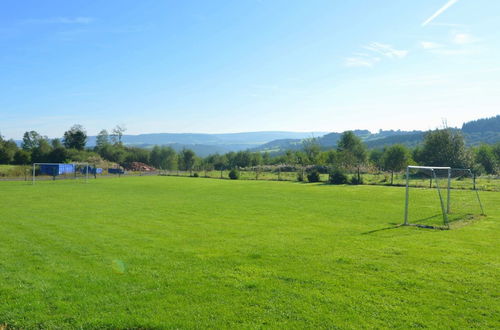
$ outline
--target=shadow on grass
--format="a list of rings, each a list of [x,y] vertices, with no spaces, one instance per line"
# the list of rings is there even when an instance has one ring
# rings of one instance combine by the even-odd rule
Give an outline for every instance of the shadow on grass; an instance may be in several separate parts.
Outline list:
[[[426,229],[447,229],[446,227],[428,224],[431,221],[437,217],[441,217],[441,214],[437,214],[435,215],[415,220],[412,224],[409,224],[409,226],[413,226]],[[373,230],[361,233],[363,235],[371,234],[374,233],[387,230],[396,229],[406,225],[399,223],[392,223],[391,226]]]
[[[415,220],[414,223],[419,224],[428,222],[434,219],[439,219],[439,221],[442,221],[443,217],[441,213],[440,213],[427,217]]]
[[[379,229],[377,229],[361,233],[363,235],[371,234],[374,233],[387,230],[396,229],[404,225],[402,224],[394,224],[391,226]]]

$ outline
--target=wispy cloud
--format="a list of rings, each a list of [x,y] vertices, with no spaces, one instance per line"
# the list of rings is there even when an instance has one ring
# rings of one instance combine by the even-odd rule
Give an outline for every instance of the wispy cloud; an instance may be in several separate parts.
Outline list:
[[[380,61],[380,58],[374,57],[362,57],[358,56],[356,57],[349,57],[345,59],[345,66],[350,67],[371,67],[376,63]]]
[[[459,0],[449,0],[445,5],[438,10],[431,16],[425,21],[422,24],[422,26],[426,26],[427,25],[443,13],[458,1]]]
[[[444,40],[440,43],[435,42],[431,41],[420,41],[419,43],[421,48],[431,53],[435,54],[448,56],[461,55],[469,55],[476,54],[481,51],[481,45],[479,40],[470,33],[462,32],[453,32],[448,40]]]
[[[386,44],[376,42],[372,42],[366,46],[364,46],[364,48],[371,51],[382,55],[389,58],[400,58],[404,57],[408,54],[408,50],[398,50],[393,47],[393,46]]]
[[[371,67],[384,58],[395,59],[403,58],[408,54],[408,50],[399,50],[395,48],[391,45],[377,42],[372,42],[362,47],[370,52],[359,53],[355,53],[350,57],[345,58],[344,65],[348,67]]]
[[[435,42],[427,41],[422,41],[421,40],[420,45],[423,49],[431,50],[429,49],[437,49],[442,48],[445,46],[443,45]]]
[[[453,42],[456,44],[463,45],[471,43],[475,41],[475,39],[471,34],[465,33],[456,33],[453,38]]]
[[[23,21],[23,23],[28,24],[89,24],[93,22],[95,18],[89,17],[54,17],[54,18],[32,19],[27,19]]]

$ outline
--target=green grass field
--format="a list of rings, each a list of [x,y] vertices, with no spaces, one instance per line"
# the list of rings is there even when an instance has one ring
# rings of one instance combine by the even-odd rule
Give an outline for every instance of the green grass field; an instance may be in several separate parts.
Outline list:
[[[24,182],[0,182],[0,323],[10,327],[39,328],[357,328],[419,327],[464,329],[471,327],[500,328],[500,244],[500,192],[481,192],[487,217],[456,229],[444,231],[395,226],[403,221],[404,188],[377,186],[336,186],[288,182],[242,181],[156,176],[92,180],[88,184],[72,181],[41,182],[32,187]],[[414,197],[425,206],[436,202],[435,193],[422,191]]]

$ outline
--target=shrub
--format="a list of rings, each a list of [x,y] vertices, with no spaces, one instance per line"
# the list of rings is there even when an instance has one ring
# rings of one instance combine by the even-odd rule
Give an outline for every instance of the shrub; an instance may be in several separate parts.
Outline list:
[[[332,171],[329,176],[329,183],[334,184],[345,184],[348,182],[348,178],[346,174],[342,171],[340,169],[336,169]]]
[[[353,185],[356,185],[363,184],[364,181],[362,176],[359,177],[359,181],[357,175],[353,175],[350,179],[349,183]]]
[[[240,175],[239,171],[235,169],[232,169],[229,173],[229,178],[233,180],[235,180],[239,179]]]
[[[307,178],[309,182],[319,182],[320,180],[320,172],[317,170],[313,170],[307,174]]]
[[[193,177],[199,177],[199,175],[196,171],[193,175]]]
[[[304,181],[304,176],[302,171],[301,171],[297,173],[297,181],[302,182]]]

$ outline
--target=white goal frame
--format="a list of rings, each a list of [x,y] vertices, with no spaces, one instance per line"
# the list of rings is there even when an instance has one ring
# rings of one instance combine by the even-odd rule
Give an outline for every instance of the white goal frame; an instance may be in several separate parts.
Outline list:
[[[449,226],[448,215],[450,212],[451,181],[451,174],[452,170],[460,170],[468,172],[473,178],[471,169],[456,169],[449,167],[418,166],[408,166],[406,170],[406,189],[405,206],[404,225],[410,225],[408,221],[409,209],[409,189],[410,169],[422,169],[427,170],[431,172],[431,179],[433,178],[435,182],[439,197],[440,201],[441,209],[443,217],[443,221],[446,226]],[[441,192],[441,188],[439,185],[439,181],[436,175],[435,170],[446,170],[447,172],[446,202],[446,206]],[[483,208],[478,192],[476,188],[474,188],[479,205],[481,209],[481,214],[485,214]]]
[[[85,162],[74,162],[72,163],[33,163],[32,168],[32,185],[34,185],[36,180],[35,179],[36,175],[35,174],[36,170],[36,166],[45,165],[62,165],[64,164],[69,165],[73,165],[75,172],[75,176],[76,174],[76,168],[78,165],[85,166],[86,171],[85,172],[85,183],[89,182],[88,181],[89,175],[89,168],[90,164]]]

